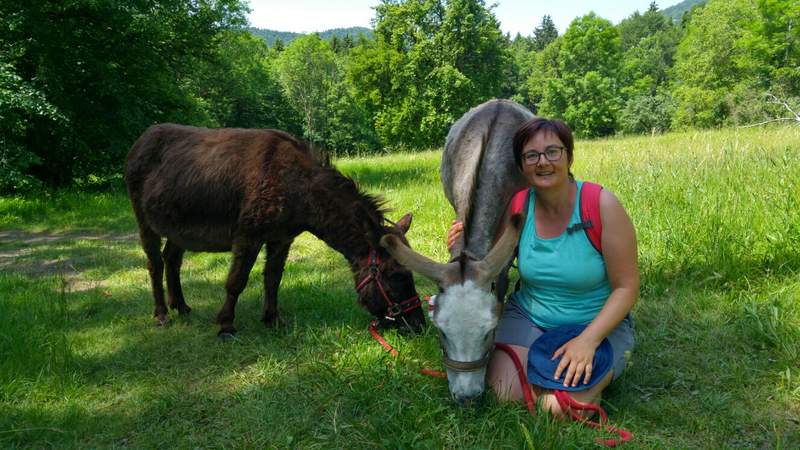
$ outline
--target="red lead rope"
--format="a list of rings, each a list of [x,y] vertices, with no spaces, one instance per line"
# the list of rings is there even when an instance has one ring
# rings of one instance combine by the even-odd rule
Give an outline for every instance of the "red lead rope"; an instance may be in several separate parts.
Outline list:
[[[505,352],[512,360],[515,366],[526,404],[527,408],[531,414],[535,414],[535,403],[531,386],[530,385],[524,372],[522,364],[518,356],[508,344],[502,343],[495,343],[496,348]]]
[[[608,418],[606,413],[603,408],[598,405],[580,402],[571,397],[566,391],[555,390],[554,394],[559,405],[562,411],[568,411],[573,419],[582,423],[592,428],[604,430],[608,432],[618,434],[619,438],[604,439],[600,438],[596,438],[597,442],[608,447],[615,447],[631,440],[634,436],[629,431],[611,426],[607,424]],[[535,414],[535,404],[533,398],[532,388],[528,382],[523,369],[523,366],[518,356],[511,347],[503,343],[495,343],[496,348],[505,352],[512,360],[515,366],[523,392],[525,399],[527,408],[531,414]],[[577,411],[579,410],[594,411],[598,413],[600,417],[600,422],[595,422],[583,417]]]
[[[609,425],[607,416],[603,408],[598,405],[579,402],[570,396],[566,391],[554,391],[554,393],[559,405],[563,411],[569,411],[573,419],[583,423],[592,428],[604,430],[608,432],[618,434],[620,438],[610,438],[608,439],[596,438],[597,442],[608,447],[615,447],[631,440],[634,436],[629,431]],[[600,416],[600,422],[595,422],[581,416],[575,410],[585,410],[596,411]]]
[[[572,418],[592,428],[599,429],[618,434],[619,438],[604,439],[596,438],[597,442],[608,447],[615,447],[631,440],[634,436],[626,430],[608,425],[608,417],[603,408],[598,405],[580,402],[574,399],[566,391],[554,391],[555,397],[563,411],[569,411]],[[535,403],[531,385],[529,384],[519,357],[507,343],[494,343],[497,349],[505,352],[513,360],[528,410],[531,414],[535,414]],[[398,357],[399,353],[381,336],[377,329],[377,321],[373,320],[369,327],[370,333],[381,345],[387,351],[394,357]],[[595,422],[583,417],[577,412],[578,410],[595,411],[600,415],[600,422]],[[424,368],[419,370],[421,374],[439,378],[446,378],[446,372]],[[424,299],[428,302],[429,296]]]
[[[387,351],[394,357],[398,357],[399,353],[381,336],[377,329],[377,321],[373,320],[369,326],[369,330],[372,336],[380,343],[383,348]],[[445,372],[432,369],[422,368],[419,372],[424,375],[440,378],[446,378],[446,374]]]
[[[385,350],[390,353],[390,355],[396,358],[400,355],[396,349],[395,349],[382,337],[377,329],[377,320],[373,320],[369,327],[369,331],[373,338],[378,341]],[[420,373],[424,375],[440,378],[447,378],[446,373],[442,371],[425,368],[420,369]],[[424,297],[425,302],[429,302],[430,297],[429,295]],[[430,311],[431,305],[429,303],[428,307]]]

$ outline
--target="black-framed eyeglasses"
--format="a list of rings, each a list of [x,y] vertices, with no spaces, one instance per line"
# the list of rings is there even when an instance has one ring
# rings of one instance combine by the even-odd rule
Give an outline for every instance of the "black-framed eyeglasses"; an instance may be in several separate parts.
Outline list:
[[[548,161],[553,162],[559,161],[562,156],[564,148],[563,146],[551,145],[546,148],[543,152],[533,150],[523,153],[522,157],[526,165],[534,165],[538,163],[541,156],[543,155]]]

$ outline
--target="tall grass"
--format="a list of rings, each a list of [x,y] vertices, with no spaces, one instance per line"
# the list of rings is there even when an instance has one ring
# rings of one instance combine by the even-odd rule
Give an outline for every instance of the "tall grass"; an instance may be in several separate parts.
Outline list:
[[[438,347],[433,329],[418,336],[385,335],[402,353],[393,360],[365,332],[370,317],[355,304],[352,283],[344,259],[307,233],[293,245],[279,296],[285,326],[266,331],[259,322],[262,290],[260,268],[254,270],[237,308],[238,339],[228,344],[217,341],[213,319],[224,298],[223,285],[230,258],[223,254],[188,254],[183,271],[184,290],[193,311],[190,317],[175,317],[170,328],[156,328],[151,325],[152,304],[144,258],[135,239],[135,223],[122,190],[106,193],[61,192],[45,196],[0,199],[0,445],[7,447],[97,447],[384,448],[592,448],[594,432],[575,424],[562,424],[543,416],[531,417],[521,405],[498,404],[490,397],[465,410],[452,404],[445,382],[418,374],[420,366],[439,367]],[[599,182],[616,194],[632,218],[638,235],[642,290],[635,312],[637,346],[629,369],[607,390],[604,402],[614,422],[635,432],[630,448],[797,448],[800,444],[800,194],[800,131],[797,126],[687,133],[577,143],[573,171],[578,178]],[[443,238],[453,214],[443,195],[438,178],[439,151],[337,161],[337,166],[369,191],[386,197],[394,219],[411,210],[415,216],[408,238],[416,249],[440,261],[447,259]],[[420,277],[419,291],[430,294],[437,287]]]

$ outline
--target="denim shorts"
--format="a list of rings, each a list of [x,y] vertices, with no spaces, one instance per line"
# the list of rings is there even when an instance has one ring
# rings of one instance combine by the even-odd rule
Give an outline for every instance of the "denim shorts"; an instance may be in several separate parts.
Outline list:
[[[514,299],[510,298],[506,303],[500,321],[496,330],[495,342],[499,342],[529,348],[538,337],[547,330],[534,324],[525,311],[518,305]],[[613,368],[614,372],[613,379],[616,380],[623,372],[634,346],[634,327],[633,320],[629,314],[607,337],[611,345],[614,356]]]

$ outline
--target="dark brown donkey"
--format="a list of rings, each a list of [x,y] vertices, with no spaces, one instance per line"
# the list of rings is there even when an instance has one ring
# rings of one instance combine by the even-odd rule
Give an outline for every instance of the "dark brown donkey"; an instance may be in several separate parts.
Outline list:
[[[386,232],[402,237],[411,224],[411,214],[407,214],[394,225],[386,225],[380,200],[359,191],[353,181],[314,157],[305,143],[284,132],[264,129],[208,129],[162,123],[148,128],[130,150],[125,170],[125,179],[140,231],[141,243],[147,256],[157,324],[165,324],[168,318],[162,281],[165,270],[169,307],[183,313],[189,313],[180,284],[180,269],[184,251],[233,252],[233,260],[225,285],[227,298],[217,317],[221,336],[234,333],[234,311],[238,297],[245,287],[249,274],[262,246],[266,244],[267,257],[264,272],[264,301],[262,321],[270,327],[278,322],[277,294],[289,250],[294,238],[303,231],[309,231],[345,257],[349,263],[357,288],[359,302],[385,326],[399,323],[416,332],[425,322],[411,274],[380,247],[379,240]],[[161,237],[167,238],[162,252]]]

